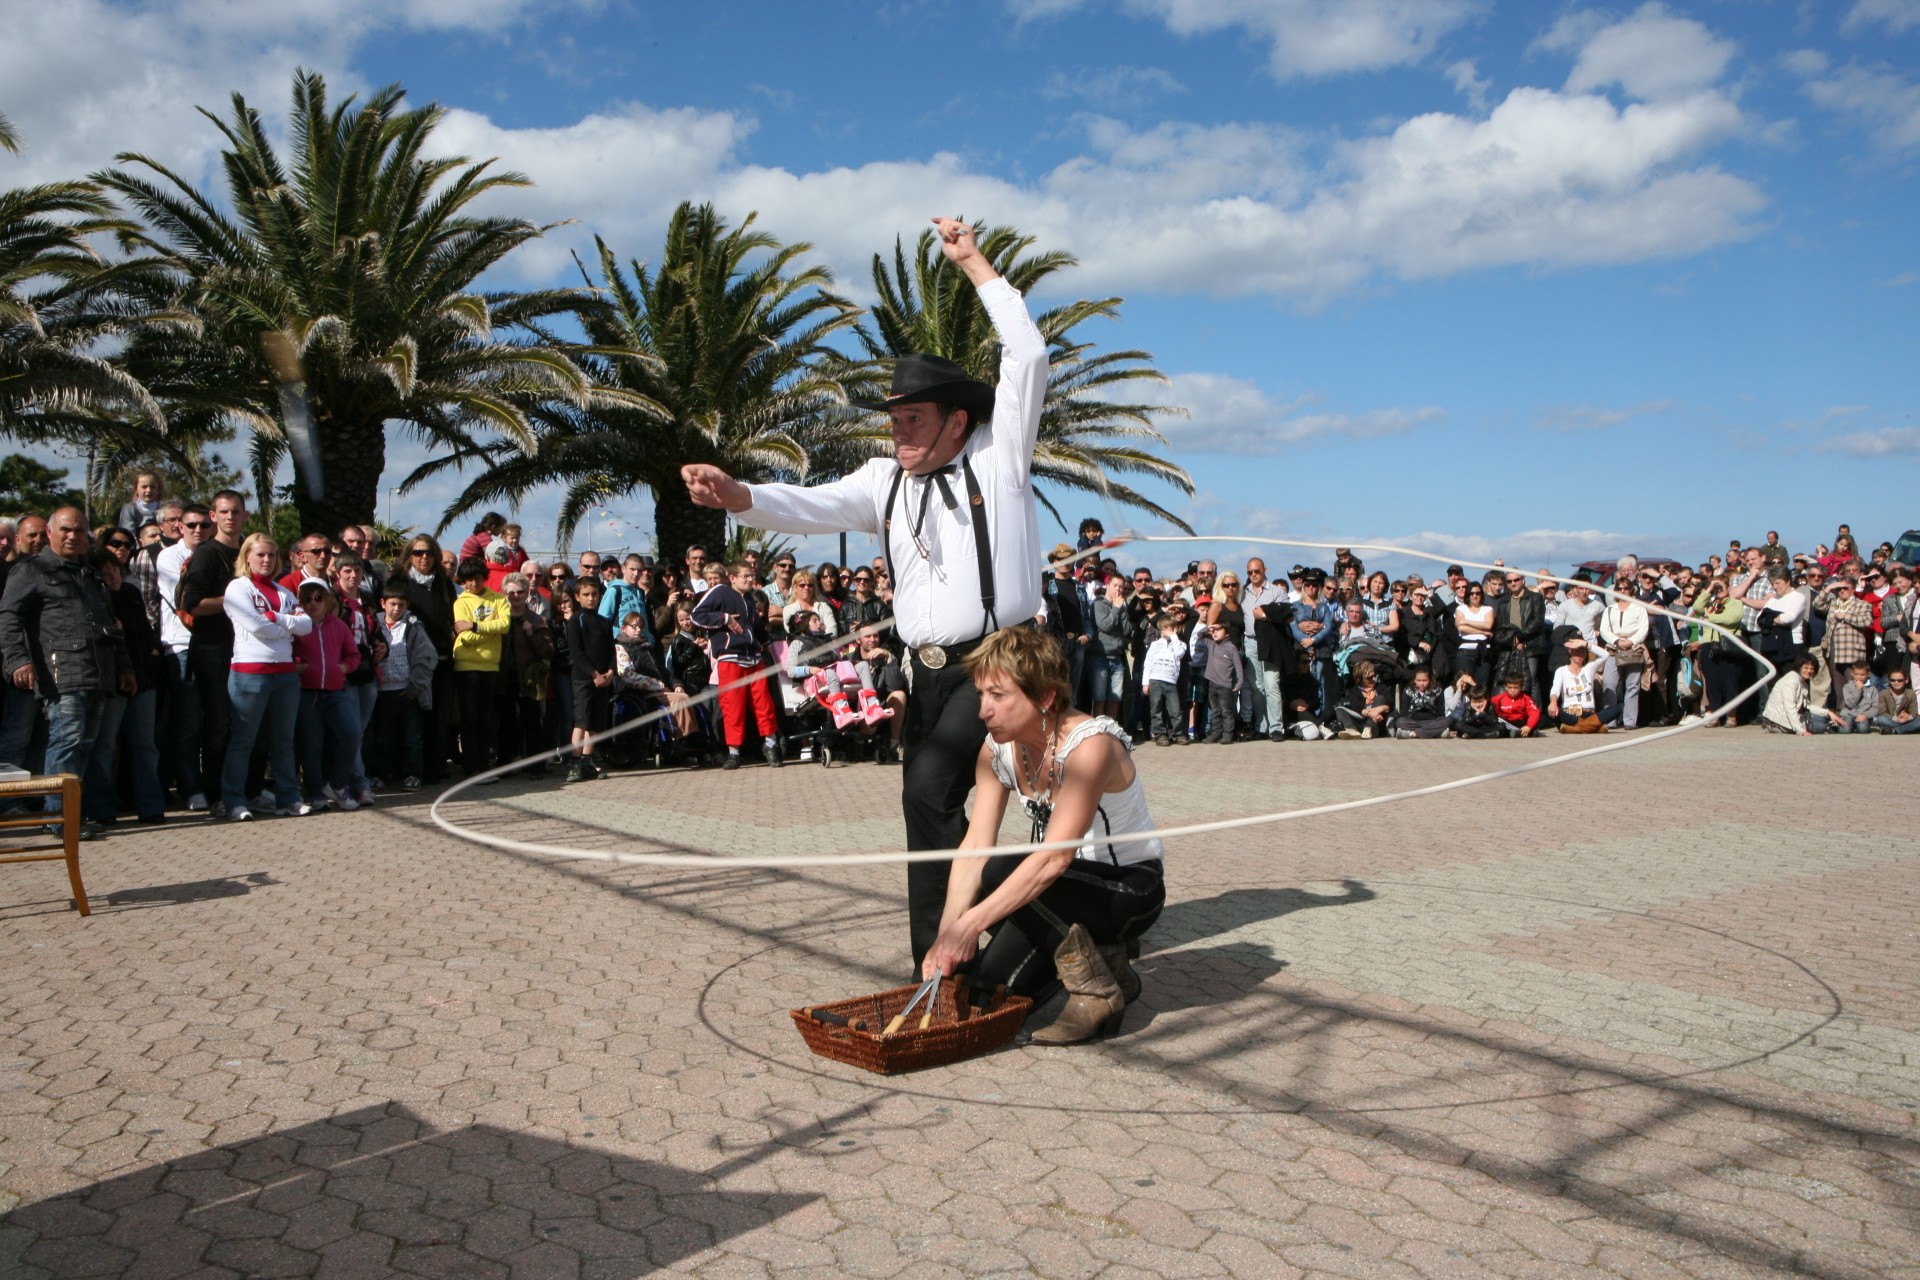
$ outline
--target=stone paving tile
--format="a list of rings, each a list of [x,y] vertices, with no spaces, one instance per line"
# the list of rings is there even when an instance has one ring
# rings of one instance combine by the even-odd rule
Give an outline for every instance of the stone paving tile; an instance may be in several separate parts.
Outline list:
[[[1396,807],[1183,840],[1172,848],[1169,906],[1140,964],[1147,990],[1118,1039],[1066,1052],[1021,1047],[942,1070],[885,1080],[807,1056],[783,1014],[793,1005],[898,983],[905,967],[898,868],[692,872],[520,858],[447,838],[416,801],[293,822],[117,831],[84,854],[96,916],[67,913],[59,868],[8,868],[0,887],[0,1275],[699,1276],[1920,1276],[1920,1042],[1913,963],[1920,843],[1901,742],[1805,744],[1741,732],[1685,738]],[[624,777],[580,789],[509,785],[458,812],[518,837],[609,849],[857,850],[897,839],[896,771],[857,767]],[[1140,754],[1157,815],[1179,823],[1434,783],[1586,745],[1539,743],[1262,744]],[[1771,820],[1760,837],[1662,797],[1723,793],[1805,763],[1895,798],[1855,835],[1823,816]],[[1603,822],[1566,800],[1608,795]]]

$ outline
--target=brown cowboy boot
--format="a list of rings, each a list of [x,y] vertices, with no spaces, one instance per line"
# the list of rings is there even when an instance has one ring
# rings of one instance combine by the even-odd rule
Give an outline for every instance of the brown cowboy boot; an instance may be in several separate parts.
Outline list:
[[[1118,1030],[1126,1008],[1119,986],[1083,926],[1073,925],[1055,954],[1056,967],[1069,998],[1056,1021],[1030,1035],[1030,1043],[1044,1045],[1071,1045]]]
[[[1137,1000],[1142,990],[1142,981],[1131,966],[1128,948],[1125,944],[1098,947],[1099,955],[1115,979],[1125,1003],[1129,1005]]]

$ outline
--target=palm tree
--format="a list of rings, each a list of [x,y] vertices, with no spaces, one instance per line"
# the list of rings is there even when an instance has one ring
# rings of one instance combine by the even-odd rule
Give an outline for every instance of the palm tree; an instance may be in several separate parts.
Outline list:
[[[1035,322],[1049,346],[1049,385],[1040,424],[1034,463],[1035,480],[1090,494],[1156,515],[1191,534],[1188,524],[1114,475],[1145,475],[1192,495],[1194,485],[1185,469],[1150,449],[1168,442],[1152,424],[1157,417],[1186,412],[1173,406],[1103,400],[1102,394],[1137,381],[1167,382],[1144,350],[1096,352],[1092,343],[1074,340],[1071,330],[1092,318],[1119,319],[1120,297],[1072,302],[1040,314]],[[999,345],[990,320],[971,283],[942,253],[932,230],[922,232],[911,260],[897,240],[890,269],[878,253],[871,268],[879,301],[856,330],[871,363],[846,370],[850,385],[870,396],[898,356],[916,352],[945,356],[992,385],[998,381]],[[1024,295],[1058,271],[1077,265],[1077,259],[1061,250],[1024,257],[1035,241],[1010,227],[980,227],[975,235],[983,253],[1003,277]],[[886,427],[875,423],[862,432],[868,455],[885,449]],[[1064,529],[1065,523],[1040,483],[1035,494]]]
[[[653,493],[658,553],[675,560],[693,543],[717,549],[726,543],[725,514],[691,504],[678,474],[683,463],[710,462],[747,481],[806,480],[814,458],[848,431],[832,416],[845,402],[828,338],[854,323],[856,307],[831,293],[828,269],[798,264],[812,245],[787,243],[754,228],[755,214],[731,229],[710,205],[680,204],[670,221],[657,271],[633,260],[624,274],[611,247],[596,239],[603,307],[581,313],[587,339],[576,355],[601,387],[616,388],[629,398],[622,407],[555,408],[542,414],[536,446],[515,456],[502,447],[484,451],[490,466],[449,508],[442,525],[479,506],[519,500],[539,485],[556,481],[566,485],[556,523],[563,546],[592,509],[645,489]],[[452,462],[438,459],[415,472],[414,481]]]
[[[0,192],[0,432],[25,440],[108,441],[127,448],[164,448],[165,417],[141,383],[98,353],[102,344],[127,333],[130,318],[112,302],[111,289],[133,270],[126,265],[110,267],[90,244],[91,237],[130,229],[98,187],[85,182],[58,182]],[[7,119],[0,115],[0,151],[17,152],[20,140]]]
[[[237,93],[227,120],[201,111],[223,133],[228,214],[186,180],[147,156],[123,154],[120,168],[96,176],[143,216],[146,228],[123,237],[153,270],[142,298],[153,308],[182,308],[202,319],[200,333],[143,334],[130,345],[127,362],[189,428],[225,420],[252,430],[252,470],[268,477],[284,451],[296,458],[295,502],[305,527],[326,529],[372,520],[385,461],[388,422],[452,450],[471,450],[495,434],[531,446],[533,413],[552,399],[583,407],[594,393],[584,372],[534,331],[540,321],[586,305],[579,290],[475,293],[476,278],[547,228],[525,220],[475,215],[470,207],[491,192],[530,185],[520,174],[490,171],[493,162],[425,155],[443,108],[403,109],[404,89],[390,85],[357,107],[352,97],[330,109],[322,77],[303,71],[293,79],[290,165],[277,155],[257,112]]]

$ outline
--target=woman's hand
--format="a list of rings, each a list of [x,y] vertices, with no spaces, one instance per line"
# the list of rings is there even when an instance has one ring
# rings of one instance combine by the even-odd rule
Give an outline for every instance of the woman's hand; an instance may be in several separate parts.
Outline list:
[[[960,968],[971,962],[977,952],[978,930],[967,926],[965,916],[960,916],[944,926],[923,961],[921,976],[923,980],[930,978],[937,972],[949,978]]]

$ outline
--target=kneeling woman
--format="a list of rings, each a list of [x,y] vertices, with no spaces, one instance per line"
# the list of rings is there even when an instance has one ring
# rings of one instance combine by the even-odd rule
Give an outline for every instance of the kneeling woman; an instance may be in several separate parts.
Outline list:
[[[962,849],[996,846],[1009,797],[1016,798],[1032,821],[1034,841],[1085,840],[1079,847],[1017,855],[955,858],[938,938],[924,960],[922,978],[967,968],[976,989],[990,990],[1004,982],[1010,993],[1041,999],[1061,982],[1070,996],[1058,1019],[1031,1037],[1038,1044],[1072,1044],[1115,1031],[1140,986],[1128,963],[1128,945],[1154,924],[1164,904],[1163,847],[1158,838],[1108,844],[1102,837],[1154,829],[1126,733],[1113,721],[1072,710],[1067,662],[1053,638],[1032,628],[1009,628],[991,635],[967,657],[988,735],[977,762],[974,807]],[[992,939],[976,957],[978,938],[990,930]]]

